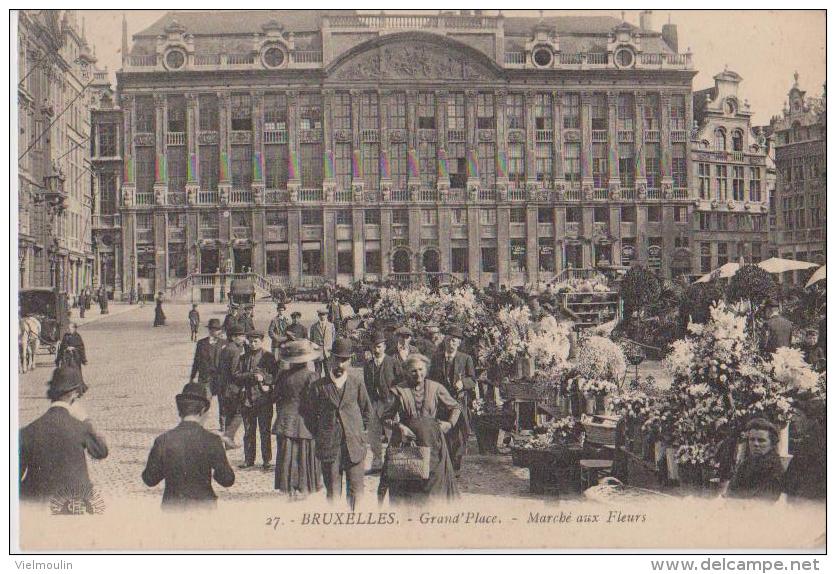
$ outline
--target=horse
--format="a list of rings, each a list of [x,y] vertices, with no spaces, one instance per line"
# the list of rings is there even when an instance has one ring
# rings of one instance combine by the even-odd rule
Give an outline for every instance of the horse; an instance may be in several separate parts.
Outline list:
[[[35,357],[40,347],[41,323],[36,317],[28,316],[20,319],[19,324],[19,338],[20,370],[24,373],[35,368]]]

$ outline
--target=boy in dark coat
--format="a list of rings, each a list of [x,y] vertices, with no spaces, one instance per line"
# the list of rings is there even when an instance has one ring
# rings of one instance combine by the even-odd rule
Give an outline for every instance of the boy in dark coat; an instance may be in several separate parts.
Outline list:
[[[211,483],[213,478],[220,486],[229,487],[234,484],[235,474],[228,462],[221,437],[202,428],[209,406],[209,399],[203,385],[189,382],[176,397],[177,406],[181,421],[177,427],[161,435],[155,440],[142,476],[143,482],[152,488],[165,479],[165,487],[162,500],[162,508],[171,509],[196,506],[214,506],[217,498]]]
[[[197,335],[200,322],[200,315],[198,311],[198,305],[194,303],[188,315],[188,318],[190,326],[191,337],[191,341],[197,341]]]
[[[108,448],[103,438],[97,434],[78,400],[83,394],[84,383],[78,370],[66,367],[59,367],[53,372],[47,395],[52,402],[47,412],[20,431],[20,495],[22,499],[47,500],[57,495],[77,496],[90,491],[92,487],[87,470],[86,453],[96,459],[104,459],[108,454]]]
[[[216,318],[211,318],[206,326],[210,335],[197,341],[189,382],[195,382],[196,377],[198,383],[202,384],[213,396],[219,396],[218,371],[219,361],[224,342],[220,337],[221,329],[221,322]],[[223,431],[223,415],[221,411],[219,402],[219,428]]]
[[[262,465],[265,470],[270,469],[272,458],[271,427],[273,415],[274,379],[277,369],[277,364],[272,354],[265,351],[262,346],[264,334],[258,331],[250,331],[247,335],[249,347],[240,362],[239,372],[235,376],[236,384],[242,388],[241,414],[244,428],[244,446],[245,462],[238,468],[248,468],[254,466],[256,453],[256,431],[258,431],[261,443]]]

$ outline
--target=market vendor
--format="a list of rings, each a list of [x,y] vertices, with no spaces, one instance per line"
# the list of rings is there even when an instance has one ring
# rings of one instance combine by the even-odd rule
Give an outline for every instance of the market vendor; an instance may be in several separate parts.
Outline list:
[[[462,407],[462,415],[457,422],[454,428],[448,435],[451,456],[456,476],[460,473],[463,458],[466,453],[467,440],[471,430],[471,404],[474,398],[478,398],[478,391],[474,361],[472,357],[458,350],[464,337],[461,327],[454,325],[445,329],[445,338],[443,347],[435,353],[430,370],[430,379],[441,383],[453,397],[457,399]]]
[[[746,438],[746,454],[743,460],[737,467],[727,490],[727,496],[734,498],[744,498],[777,501],[782,491],[784,470],[777,451],[778,439],[778,430],[772,423],[762,418],[755,418],[748,422],[744,430]]]

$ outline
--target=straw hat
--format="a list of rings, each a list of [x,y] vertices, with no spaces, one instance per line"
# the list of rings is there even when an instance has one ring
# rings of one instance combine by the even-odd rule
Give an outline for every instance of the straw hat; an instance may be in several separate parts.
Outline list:
[[[321,350],[309,340],[304,339],[290,341],[280,347],[280,354],[279,359],[285,363],[294,364],[299,364],[321,359],[322,355]]]

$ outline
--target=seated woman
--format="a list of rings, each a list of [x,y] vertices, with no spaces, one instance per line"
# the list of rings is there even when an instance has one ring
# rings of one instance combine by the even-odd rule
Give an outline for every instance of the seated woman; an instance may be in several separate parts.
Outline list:
[[[760,499],[773,501],[777,501],[782,491],[784,470],[779,456],[776,449],[778,441],[778,430],[773,424],[763,418],[756,418],[748,422],[744,430],[747,443],[746,455],[735,471],[728,488],[727,495],[734,498]]]
[[[394,480],[387,477],[388,456],[384,463],[377,498],[382,501],[388,489],[391,502],[424,502],[430,498],[444,498],[449,500],[458,497],[458,490],[455,483],[454,472],[445,436],[455,425],[461,413],[461,406],[440,383],[426,379],[430,360],[419,354],[412,354],[406,360],[404,367],[406,380],[392,389],[393,399],[382,413],[381,418],[385,426],[393,431],[391,445],[398,446],[408,441],[414,441],[416,445],[431,447],[429,479],[423,480]]]

